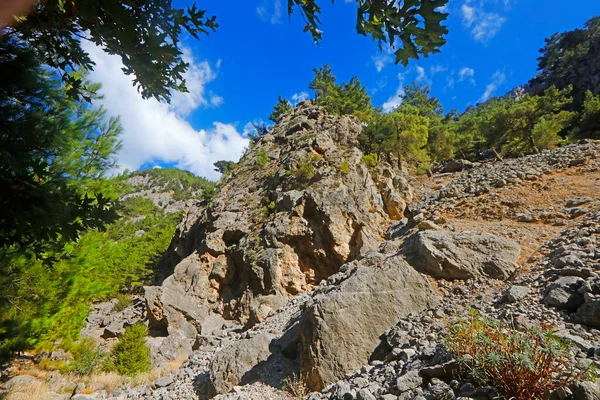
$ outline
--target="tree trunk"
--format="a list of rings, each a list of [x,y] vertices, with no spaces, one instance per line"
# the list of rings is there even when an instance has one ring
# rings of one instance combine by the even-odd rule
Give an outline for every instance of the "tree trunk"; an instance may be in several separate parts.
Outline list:
[[[530,145],[536,154],[539,154],[540,152],[538,148],[535,143],[533,136],[530,133],[529,138]]]

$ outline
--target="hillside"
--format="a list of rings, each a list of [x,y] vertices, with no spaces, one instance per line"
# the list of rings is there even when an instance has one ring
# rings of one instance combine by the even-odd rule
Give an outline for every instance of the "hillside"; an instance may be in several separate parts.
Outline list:
[[[2,278],[3,291],[0,312],[0,353],[4,356],[15,350],[28,350],[35,348],[39,351],[53,351],[61,341],[62,346],[68,348],[72,342],[79,338],[79,332],[84,325],[92,302],[113,297],[122,292],[125,299],[133,293],[139,293],[141,286],[153,282],[158,263],[169,244],[183,210],[198,201],[205,190],[211,191],[211,183],[188,172],[172,169],[154,169],[125,174],[103,181],[103,191],[116,199],[115,210],[120,218],[103,229],[91,230],[83,234],[76,243],[69,243],[63,248],[48,254],[46,259],[37,258],[33,253],[21,254],[7,250],[2,252],[3,264],[16,270]],[[22,278],[15,282],[13,275],[17,270]]]
[[[332,115],[309,101],[283,116],[275,128],[261,137],[220,184],[210,202],[176,200],[169,171],[154,170],[125,178],[124,204],[136,204],[105,234],[112,235],[121,222],[134,237],[147,237],[143,222],[156,216],[139,213],[141,203],[168,219],[167,210],[185,210],[175,232],[159,264],[159,286],[147,286],[131,305],[116,309],[116,301],[97,304],[80,334],[94,338],[102,348],[111,349],[130,325],[141,322],[149,327],[148,343],[154,371],[140,387],[121,377],[116,386],[98,374],[81,381],[91,395],[77,395],[72,398],[140,399],[145,398],[287,399],[304,397],[310,399],[492,399],[503,392],[497,381],[475,379],[457,359],[470,348],[469,335],[494,335],[494,341],[544,337],[543,345],[551,346],[556,337],[569,344],[554,350],[563,374],[572,373],[573,381],[564,375],[563,398],[598,399],[599,387],[586,379],[600,363],[599,281],[600,255],[596,249],[600,232],[600,141],[585,141],[513,160],[453,163],[452,171],[417,178],[398,168],[397,159],[374,161],[360,150],[358,140],[362,127],[357,117]],[[537,357],[548,353],[526,341],[509,344],[516,357]],[[194,197],[198,186],[181,182],[180,189]],[[54,375],[53,387],[69,387],[69,382]],[[22,373],[44,375],[22,367]]]

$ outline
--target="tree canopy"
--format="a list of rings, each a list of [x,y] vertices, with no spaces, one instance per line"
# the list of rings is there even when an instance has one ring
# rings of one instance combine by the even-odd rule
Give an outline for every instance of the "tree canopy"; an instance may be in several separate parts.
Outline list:
[[[546,44],[540,51],[542,54],[538,59],[539,74],[529,83],[534,93],[540,93],[552,86],[562,89],[572,86],[572,93],[573,101],[571,110],[581,110],[586,97],[587,91],[591,91],[593,95],[600,95],[600,42],[600,17],[594,17],[586,22],[584,28],[562,33],[556,33],[545,40]]]
[[[174,7],[172,0],[141,0],[134,3],[121,0],[106,0],[100,3],[92,0],[82,0],[67,2],[59,0],[35,2],[34,10],[27,15],[16,16],[17,24],[4,27],[4,35],[21,38],[38,51],[45,64],[60,71],[63,80],[70,85],[69,94],[90,100],[89,89],[85,87],[84,82],[69,72],[82,68],[92,70],[94,65],[89,55],[82,47],[81,40],[88,40],[104,49],[107,53],[118,55],[124,64],[124,73],[134,76],[134,83],[143,97],[169,101],[172,91],[186,91],[186,86],[183,77],[188,67],[181,48],[181,39],[184,31],[197,39],[203,34],[209,34],[219,27],[216,18],[194,4],[184,8]],[[385,43],[395,50],[396,62],[407,66],[408,60],[439,52],[446,41],[444,37],[449,31],[442,24],[448,15],[438,10],[447,4],[447,0],[415,0],[394,2],[366,0],[357,0],[357,14],[356,29],[359,34],[369,36],[378,43],[380,49]],[[322,39],[319,18],[321,11],[317,0],[288,0],[287,10],[290,17],[296,8],[306,21],[305,31],[310,33],[316,43]]]
[[[85,229],[102,226],[104,222],[115,219],[110,210],[111,201],[95,191],[90,182],[100,177],[115,165],[114,154],[120,146],[118,136],[121,130],[118,119],[107,119],[103,109],[90,107],[86,104],[67,95],[68,88],[61,86],[39,63],[34,52],[10,40],[4,40],[0,46],[0,190],[3,194],[0,203],[0,246],[23,245],[34,245],[39,248],[43,243],[73,240]]]

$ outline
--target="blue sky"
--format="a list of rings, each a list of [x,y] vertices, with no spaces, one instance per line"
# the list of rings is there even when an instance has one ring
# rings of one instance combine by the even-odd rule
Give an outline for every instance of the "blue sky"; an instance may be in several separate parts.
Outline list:
[[[127,83],[131,79],[119,75],[119,61],[88,44],[88,48],[98,65],[92,77],[104,84],[106,98],[104,104],[110,114],[121,115],[124,127],[124,148],[118,157],[122,167],[132,169],[143,167],[174,165],[211,178],[217,178],[210,165],[218,159],[237,160],[247,144],[243,128],[251,121],[267,120],[278,94],[293,100],[313,94],[307,88],[314,67],[329,63],[341,83],[357,75],[371,94],[375,105],[390,109],[399,104],[397,96],[403,85],[415,80],[431,85],[432,93],[439,98],[447,111],[454,107],[459,110],[495,95],[501,95],[517,85],[525,83],[536,74],[538,51],[544,44],[544,39],[554,33],[582,27],[585,21],[600,13],[600,1],[582,0],[572,3],[555,0],[451,0],[447,7],[449,13],[447,42],[441,53],[410,63],[408,67],[393,64],[391,54],[379,51],[375,42],[355,33],[356,1],[338,0],[332,5],[329,0],[321,0],[323,41],[317,46],[303,29],[303,22],[299,14],[293,14],[290,22],[287,18],[285,0],[239,0],[234,2],[200,2],[199,6],[216,15],[221,28],[199,41],[184,39],[186,56],[192,67],[188,76],[189,94],[176,96],[171,105],[138,99]],[[177,6],[187,5],[187,1],[178,1]]]

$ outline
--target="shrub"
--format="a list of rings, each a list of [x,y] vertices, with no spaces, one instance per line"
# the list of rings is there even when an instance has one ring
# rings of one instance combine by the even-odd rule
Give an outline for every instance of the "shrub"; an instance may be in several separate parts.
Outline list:
[[[90,338],[84,338],[70,349],[74,360],[68,366],[68,371],[80,376],[90,376],[95,372],[103,368],[107,360],[107,354],[98,348],[94,340]]]
[[[524,332],[515,331],[500,323],[480,316],[477,311],[472,309],[469,320],[464,320],[452,326],[445,339],[446,347],[460,359],[476,381],[482,384],[494,386],[504,392],[507,397],[516,400],[542,400],[547,393],[566,386],[588,374],[588,370],[578,373],[573,364],[568,344],[554,336],[547,327],[542,326],[541,329]]]
[[[368,168],[374,168],[378,163],[378,155],[375,153],[370,153],[372,154],[364,155],[361,160]]]
[[[206,187],[201,193],[201,200],[205,202],[210,203],[215,195],[217,191],[216,187],[217,186],[213,185],[209,187]]]
[[[126,328],[125,332],[111,350],[110,357],[107,367],[108,370],[115,371],[121,375],[134,376],[149,371],[151,367],[150,351],[146,343],[145,339],[148,334],[148,328],[144,325],[139,323]]]
[[[293,375],[284,379],[283,386],[284,390],[286,390],[294,397],[299,400],[302,400],[307,395],[309,391],[306,385],[306,380],[304,376],[295,374],[291,374]]]
[[[340,170],[343,175],[347,175],[349,172],[349,168],[348,161],[345,159],[344,159],[341,164],[339,168],[340,168]]]
[[[263,206],[261,210],[264,215],[269,215],[275,212],[276,208],[276,204],[275,201],[271,201],[268,205]]]
[[[133,300],[131,295],[129,295],[120,293],[116,295],[117,302],[114,306],[112,311],[115,312],[120,312],[124,310],[130,306],[133,305]]]
[[[294,180],[296,184],[298,189],[305,189],[309,185],[311,180],[315,177],[315,166],[321,159],[320,155],[314,154],[302,160],[301,160],[297,167],[290,172],[290,177]]]
[[[269,160],[268,155],[265,149],[264,148],[260,148],[256,153],[256,160],[257,164],[261,167],[265,167],[267,164]]]

